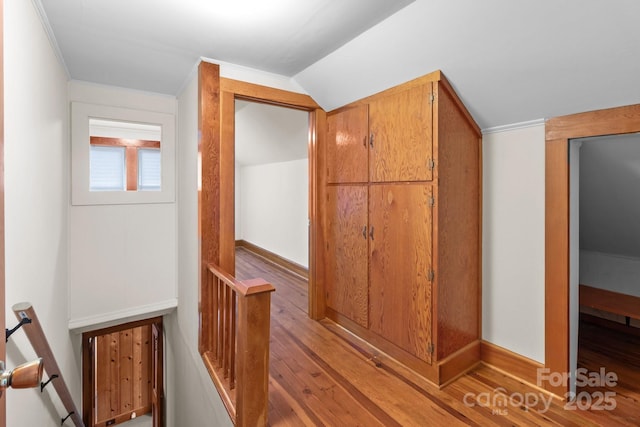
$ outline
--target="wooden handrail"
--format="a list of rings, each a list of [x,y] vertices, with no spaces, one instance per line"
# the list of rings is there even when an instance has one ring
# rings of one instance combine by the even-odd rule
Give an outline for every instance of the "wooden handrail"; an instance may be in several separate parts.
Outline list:
[[[206,295],[202,296],[202,310],[209,314],[202,319],[208,319],[210,324],[201,326],[207,331],[202,350],[202,355],[208,370],[228,412],[236,426],[267,426],[269,359],[270,300],[270,295],[275,289],[272,285],[261,279],[238,281],[215,264],[209,263],[206,269]]]
[[[13,305],[12,309],[19,321],[25,318],[31,319],[31,323],[25,323],[22,327],[37,355],[43,359],[44,368],[48,375],[67,412],[66,416],[61,419],[64,420],[70,417],[76,427],[84,427],[81,415],[78,411],[74,403],[52,351],[33,307],[30,302],[24,302]]]

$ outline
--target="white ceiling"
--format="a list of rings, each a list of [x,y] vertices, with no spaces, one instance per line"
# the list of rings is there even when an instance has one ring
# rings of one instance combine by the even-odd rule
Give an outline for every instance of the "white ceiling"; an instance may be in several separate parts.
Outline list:
[[[292,76],[414,0],[134,0],[35,0],[40,1],[72,79],[82,80],[176,95],[199,58],[207,57],[283,75]]]
[[[287,76],[310,94],[326,111],[437,69],[442,69],[482,129],[590,110],[640,103],[640,24],[640,0],[545,0],[529,1],[495,0],[263,0],[250,7],[245,0],[31,0],[40,6],[72,79],[177,95],[201,56]]]

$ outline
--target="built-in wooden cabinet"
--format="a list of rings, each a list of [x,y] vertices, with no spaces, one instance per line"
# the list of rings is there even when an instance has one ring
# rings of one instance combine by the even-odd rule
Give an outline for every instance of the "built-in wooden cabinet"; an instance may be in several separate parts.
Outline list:
[[[326,174],[323,213],[326,315],[440,385],[448,381],[479,362],[480,314],[481,135],[479,129],[442,74],[436,72],[327,113]]]

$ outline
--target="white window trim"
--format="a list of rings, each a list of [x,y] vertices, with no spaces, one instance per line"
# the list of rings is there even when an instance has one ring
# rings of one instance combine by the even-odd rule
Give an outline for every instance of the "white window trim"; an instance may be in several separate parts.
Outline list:
[[[175,201],[175,119],[174,115],[170,114],[84,103],[73,102],[71,108],[72,112],[71,123],[71,205],[145,204],[150,203],[171,203]],[[154,124],[161,126],[162,130],[162,140],[160,146],[162,163],[161,178],[161,191],[90,191],[90,141],[89,122],[91,118]]]

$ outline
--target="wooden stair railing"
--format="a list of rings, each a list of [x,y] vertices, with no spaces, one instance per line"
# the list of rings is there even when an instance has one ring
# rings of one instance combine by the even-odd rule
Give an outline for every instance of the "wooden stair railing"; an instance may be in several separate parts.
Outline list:
[[[270,306],[271,294],[275,289],[272,285],[261,279],[238,281],[215,264],[208,264],[201,301],[203,314],[202,321],[210,323],[202,326],[204,333],[201,342],[201,353],[206,366],[232,420],[236,426],[266,426],[268,410],[269,347],[270,329]]]
[[[61,419],[61,426],[70,417],[76,427],[84,427],[81,415],[78,411],[74,403],[52,351],[33,307],[31,303],[25,302],[14,304],[12,308],[18,320],[22,323],[22,327],[37,355],[43,359],[44,369],[49,377],[49,380],[41,385],[41,392],[51,382],[67,412],[67,416]],[[30,319],[30,322],[23,322],[24,319]]]

